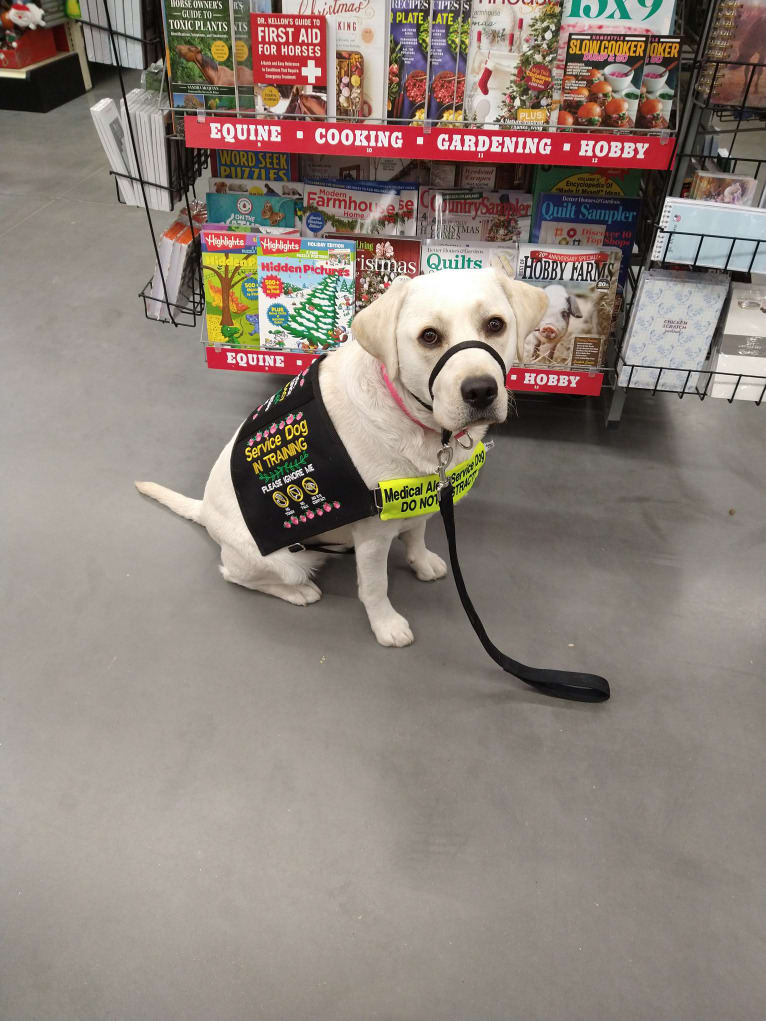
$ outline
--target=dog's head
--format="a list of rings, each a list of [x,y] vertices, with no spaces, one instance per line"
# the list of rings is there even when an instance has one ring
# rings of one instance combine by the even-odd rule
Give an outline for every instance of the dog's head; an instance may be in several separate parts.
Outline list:
[[[433,414],[440,427],[454,432],[473,422],[491,423],[505,421],[508,408],[504,377],[495,358],[478,348],[463,349],[447,360],[433,382],[433,394],[429,393],[429,378],[438,360],[452,347],[466,341],[479,340],[497,350],[507,370],[516,359],[521,360],[523,339],[535,328],[547,306],[543,290],[512,279],[499,269],[442,271],[413,278],[398,277],[387,292],[355,316],[351,332],[362,347],[384,364],[388,375],[421,400],[433,406]]]

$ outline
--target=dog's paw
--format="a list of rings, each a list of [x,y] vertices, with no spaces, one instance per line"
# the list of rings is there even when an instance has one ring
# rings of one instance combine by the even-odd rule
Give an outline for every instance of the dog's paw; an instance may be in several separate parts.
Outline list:
[[[414,637],[407,620],[401,615],[395,612],[390,615],[371,623],[372,629],[378,642],[383,646],[392,647],[404,647],[413,643]]]
[[[309,580],[305,583],[291,585],[283,583],[275,583],[259,585],[258,589],[267,594],[275,596],[295,605],[302,606],[308,605],[319,600],[322,594],[318,586]]]
[[[294,598],[286,597],[296,605],[308,605],[316,602],[321,598],[322,592],[316,584],[310,581],[295,586],[291,586],[294,594]]]
[[[437,554],[427,549],[416,558],[409,560],[408,562],[419,580],[427,582],[436,580],[444,577],[447,573],[447,566],[445,561]]]

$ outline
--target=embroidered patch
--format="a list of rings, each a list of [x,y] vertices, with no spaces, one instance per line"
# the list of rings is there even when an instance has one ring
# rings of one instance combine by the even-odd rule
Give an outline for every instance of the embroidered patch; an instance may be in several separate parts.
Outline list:
[[[299,376],[293,378],[246,419],[232,448],[231,463],[232,480],[243,517],[261,553],[265,555],[295,543],[299,543],[377,513],[373,493],[367,488],[340,440],[322,400],[318,379],[321,357]]]

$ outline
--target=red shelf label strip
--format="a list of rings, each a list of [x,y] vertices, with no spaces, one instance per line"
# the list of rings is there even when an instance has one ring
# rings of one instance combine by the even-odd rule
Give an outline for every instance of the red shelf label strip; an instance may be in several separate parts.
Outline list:
[[[291,352],[242,350],[224,347],[206,346],[207,368],[287,375],[294,375],[302,371],[316,359],[316,355]],[[508,371],[507,384],[510,390],[594,396],[600,393],[604,374],[572,371],[554,371],[534,369],[515,368]]]
[[[199,148],[280,151],[292,153],[388,157],[431,160],[506,162],[574,166],[635,167],[664,170],[670,166],[674,150],[674,139],[670,137],[630,135],[615,132],[610,134],[444,128],[426,128],[415,126],[352,126],[336,122],[280,121],[187,114],[185,118],[186,146]]]

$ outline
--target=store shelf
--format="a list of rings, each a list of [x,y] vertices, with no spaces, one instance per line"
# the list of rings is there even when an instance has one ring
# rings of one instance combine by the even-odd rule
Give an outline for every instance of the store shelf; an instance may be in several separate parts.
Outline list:
[[[552,131],[512,131],[449,127],[368,125],[300,120],[265,120],[219,116],[201,113],[185,115],[186,146],[193,148],[283,151],[292,153],[471,162],[541,164],[665,170],[671,166],[675,147],[675,137],[616,133],[583,133]]]
[[[289,352],[244,350],[217,345],[205,347],[207,368],[284,375],[296,375],[317,358],[319,354]],[[509,390],[544,393],[590,396],[597,396],[601,391],[605,374],[597,371],[563,371],[530,367],[519,367],[509,371],[506,381]]]

